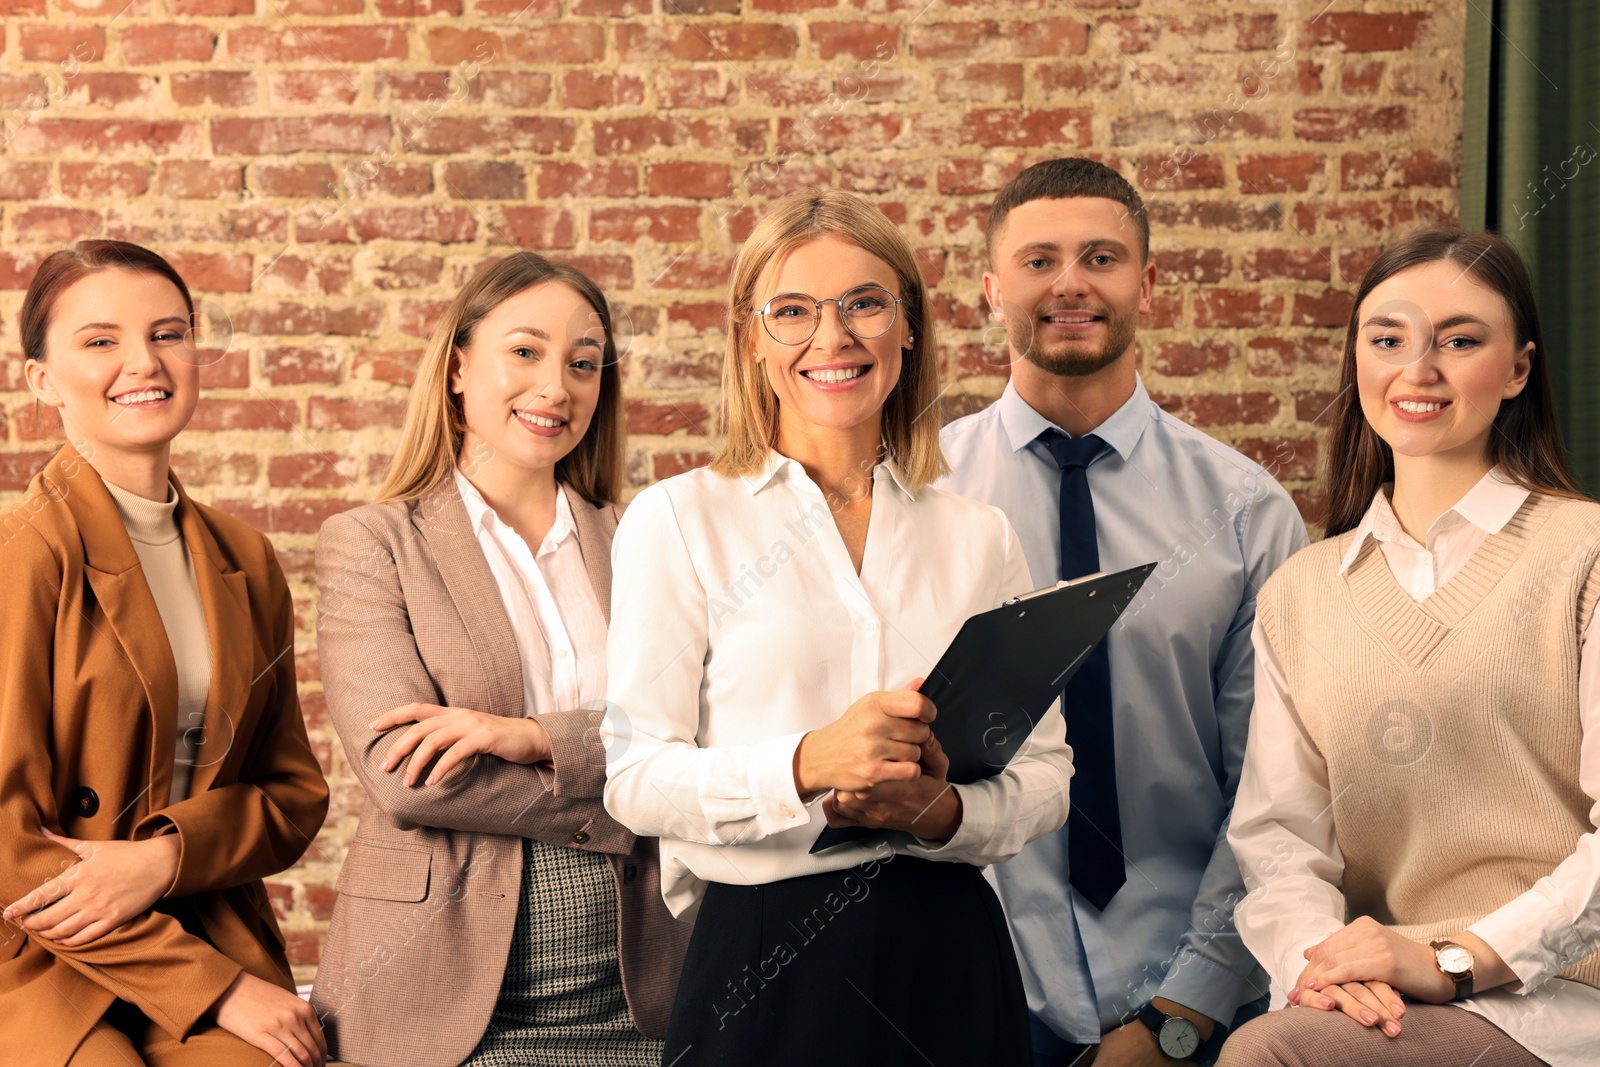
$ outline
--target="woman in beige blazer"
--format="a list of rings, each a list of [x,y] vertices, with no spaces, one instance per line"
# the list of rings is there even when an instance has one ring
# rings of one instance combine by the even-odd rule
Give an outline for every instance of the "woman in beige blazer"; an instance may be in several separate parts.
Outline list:
[[[169,466],[171,440],[186,426],[200,393],[192,300],[180,276],[157,253],[123,242],[94,239],[46,257],[31,282],[19,315],[28,384],[40,402],[59,411],[68,440],[15,504],[0,513],[0,903],[0,1062],[17,1067],[267,1067],[322,1067],[325,1046],[313,1013],[298,997],[262,879],[293,865],[314,839],[327,810],[328,790],[307,739],[296,692],[293,603],[270,542],[252,527],[190,499]]]
[[[401,444],[378,502],[328,520],[318,541],[319,649],[328,709],[368,798],[338,883],[339,897],[312,995],[336,1057],[371,1067],[497,1067],[502,1064],[657,1064],[689,928],[673,919],[661,900],[656,841],[629,833],[602,809],[605,761],[598,730],[604,693],[611,537],[617,521],[623,432],[620,387],[608,305],[598,287],[577,270],[525,251],[500,260],[474,277],[446,310],[419,368]]]

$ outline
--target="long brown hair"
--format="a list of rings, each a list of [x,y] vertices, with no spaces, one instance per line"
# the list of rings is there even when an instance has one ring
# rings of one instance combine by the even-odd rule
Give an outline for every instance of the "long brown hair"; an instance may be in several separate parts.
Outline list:
[[[740,249],[732,273],[729,295],[729,330],[723,370],[723,418],[726,436],[709,469],[731,478],[758,470],[777,438],[779,401],[752,356],[756,318],[751,306],[757,281],[769,262],[822,235],[840,236],[884,261],[894,271],[902,294],[902,308],[913,337],[910,352],[905,356],[899,381],[884,403],[881,432],[886,451],[914,491],[949,471],[939,445],[937,349],[927,293],[914,253],[904,235],[872,204],[854,193],[827,189],[816,193],[794,193],[777,200]]]
[[[88,275],[112,268],[157,275],[171,282],[178,289],[194,325],[194,303],[186,284],[174,267],[158,253],[133,243],[115,240],[92,239],[78,242],[73,247],[53,252],[40,263],[26,291],[19,316],[19,330],[24,360],[44,361],[46,354],[46,337],[55,303],[64,291]]]
[[[600,287],[579,270],[530,251],[518,251],[480,270],[452,300],[433,332],[418,369],[404,421],[401,441],[376,501],[415,499],[453,475],[466,429],[461,400],[449,387],[450,370],[459,350],[470,344],[475,327],[502,302],[536,285],[551,281],[569,285],[589,302],[604,333],[600,388],[597,407],[588,430],[571,452],[556,463],[555,477],[595,504],[617,500],[622,484],[624,434],[620,371],[608,303]]]
[[[1518,350],[1531,341],[1534,346],[1529,377],[1521,393],[1500,403],[1488,441],[1489,459],[1514,482],[1534,492],[1583,499],[1572,474],[1560,433],[1542,332],[1531,277],[1523,259],[1509,242],[1497,234],[1440,228],[1421,230],[1384,249],[1368,269],[1357,290],[1347,329],[1338,396],[1334,403],[1325,474],[1327,535],[1333,536],[1357,527],[1381,485],[1394,477],[1393,452],[1365,419],[1357,389],[1356,346],[1362,305],[1375,286],[1409,268],[1445,260],[1461,265],[1463,272],[1500,295],[1508,305]]]

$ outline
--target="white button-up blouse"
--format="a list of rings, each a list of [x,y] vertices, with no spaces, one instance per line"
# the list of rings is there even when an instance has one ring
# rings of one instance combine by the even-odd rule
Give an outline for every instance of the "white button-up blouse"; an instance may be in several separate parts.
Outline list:
[[[607,712],[601,733],[607,748],[606,808],[636,833],[660,837],[663,895],[674,914],[692,918],[707,882],[750,885],[851,867],[885,855],[882,844],[860,843],[812,855],[807,851],[826,824],[819,798],[803,804],[793,778],[793,757],[803,733],[828,725],[865,693],[901,688],[930,671],[966,619],[1032,587],[1018,538],[999,509],[928,487],[911,494],[891,462],[874,467],[872,510],[861,570],[857,575],[823,493],[799,463],[774,452],[756,474],[731,479],[701,468],[641,491],[621,520],[614,542]],[[942,847],[896,833],[892,848],[926,858],[984,864],[1002,861],[1066,821],[1071,760],[1062,716],[1053,708],[1037,725],[1023,755],[993,779],[955,787],[964,807],[960,828]]]

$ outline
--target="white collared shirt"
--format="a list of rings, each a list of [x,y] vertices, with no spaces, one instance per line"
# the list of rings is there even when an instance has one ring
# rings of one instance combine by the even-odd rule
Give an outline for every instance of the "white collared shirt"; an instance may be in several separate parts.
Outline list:
[[[613,605],[607,714],[602,729],[609,764],[604,803],[613,816],[639,834],[660,837],[663,896],[675,915],[693,916],[707,882],[751,885],[846,868],[890,855],[882,844],[862,843],[808,854],[825,823],[819,798],[803,804],[793,777],[793,757],[803,734],[834,722],[854,701],[872,691],[899,689],[932,669],[965,620],[1033,587],[1019,541],[999,509],[927,487],[911,494],[890,462],[872,470],[872,508],[861,570],[858,576],[822,492],[800,464],[773,452],[759,473],[736,479],[699,469],[648,487],[630,504],[613,541]],[[999,862],[1065,822],[1071,756],[1061,715],[1053,708],[1036,727],[1025,753],[995,778],[956,788],[964,814],[956,835],[940,848],[898,834],[892,849],[929,858],[981,864]]]
[[[1354,562],[1369,538],[1377,542],[1396,581],[1416,600],[1422,601],[1456,574],[1488,536],[1499,531],[1524,503],[1530,491],[1506,478],[1498,467],[1485,474],[1456,504],[1438,517],[1430,526],[1421,545],[1402,528],[1389,500],[1390,484],[1381,488],[1355,531],[1338,573],[1343,575]]]
[[[1325,812],[1333,804],[1324,761],[1295,723],[1294,700],[1283,668],[1256,622],[1252,635],[1256,652],[1256,701],[1242,782],[1235,803],[1229,841],[1243,870],[1274,870],[1274,892],[1257,889],[1238,908],[1235,923],[1273,978],[1275,1007],[1305,968],[1303,952],[1345,926],[1344,902],[1335,882],[1343,865],[1331,819],[1297,817],[1299,812]],[[1553,976],[1565,968],[1573,930],[1592,944],[1600,935],[1600,834],[1590,832],[1578,840],[1574,852],[1537,885],[1468,928],[1496,950],[1520,980],[1512,985],[1480,992],[1457,1003],[1484,1017],[1552,1067],[1593,1067],[1600,1042],[1600,989]],[[1529,491],[1506,481],[1496,468],[1432,525],[1422,546],[1401,530],[1384,491],[1380,490],[1356,531],[1339,571],[1348,569],[1369,537],[1376,541],[1397,582],[1419,601],[1450,580],[1486,538],[1499,531],[1525,501]],[[1580,640],[1578,702],[1582,731],[1579,782],[1592,803],[1590,823],[1600,826],[1600,636],[1595,613]],[[1281,823],[1290,821],[1299,840],[1291,855],[1283,855]],[[1287,892],[1284,885],[1315,887],[1327,881],[1327,890]]]
[[[606,623],[584,562],[571,509],[564,490],[557,486],[555,522],[534,554],[520,535],[499,517],[468,479],[457,470],[454,476],[476,538],[486,557],[508,615],[521,661],[525,715],[530,716],[591,706],[598,708],[606,692]]]

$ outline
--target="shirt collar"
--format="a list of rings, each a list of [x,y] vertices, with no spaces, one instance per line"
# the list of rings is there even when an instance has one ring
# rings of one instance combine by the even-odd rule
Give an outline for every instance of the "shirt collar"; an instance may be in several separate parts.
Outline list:
[[[785,456],[773,449],[769,449],[766,458],[756,470],[741,476],[741,480],[751,495],[756,495],[776,480],[781,472],[786,472],[787,476],[792,476],[794,471],[798,471],[801,476],[805,476],[803,466],[797,461]],[[896,487],[909,499],[915,500],[915,494],[911,489],[905,475],[894,461],[886,458],[874,467],[875,481],[877,469],[885,470]]]
[[[1484,475],[1457,503],[1438,518],[1430,529],[1429,538],[1462,522],[1469,522],[1487,535],[1497,534],[1515,514],[1531,493],[1528,489],[1509,480],[1498,466]],[[1372,502],[1355,531],[1338,570],[1341,575],[1354,563],[1369,539],[1379,542],[1400,542],[1413,540],[1404,531],[1393,511],[1386,484],[1377,491]]]
[[[479,491],[460,471],[456,469],[454,477],[471,524],[474,531],[488,530],[494,532],[503,527],[509,529]],[[566,492],[557,484],[555,520],[544,541],[538,548],[536,556],[548,546],[552,548],[576,533],[576,524]]]
[[[1091,432],[1106,442],[1124,461],[1128,459],[1151,418],[1151,403],[1141,377],[1136,374],[1135,387],[1129,399]],[[1002,424],[1014,452],[1021,452],[1047,430],[1065,431],[1048,420],[1021,397],[1013,381],[1008,383],[997,404]]]

